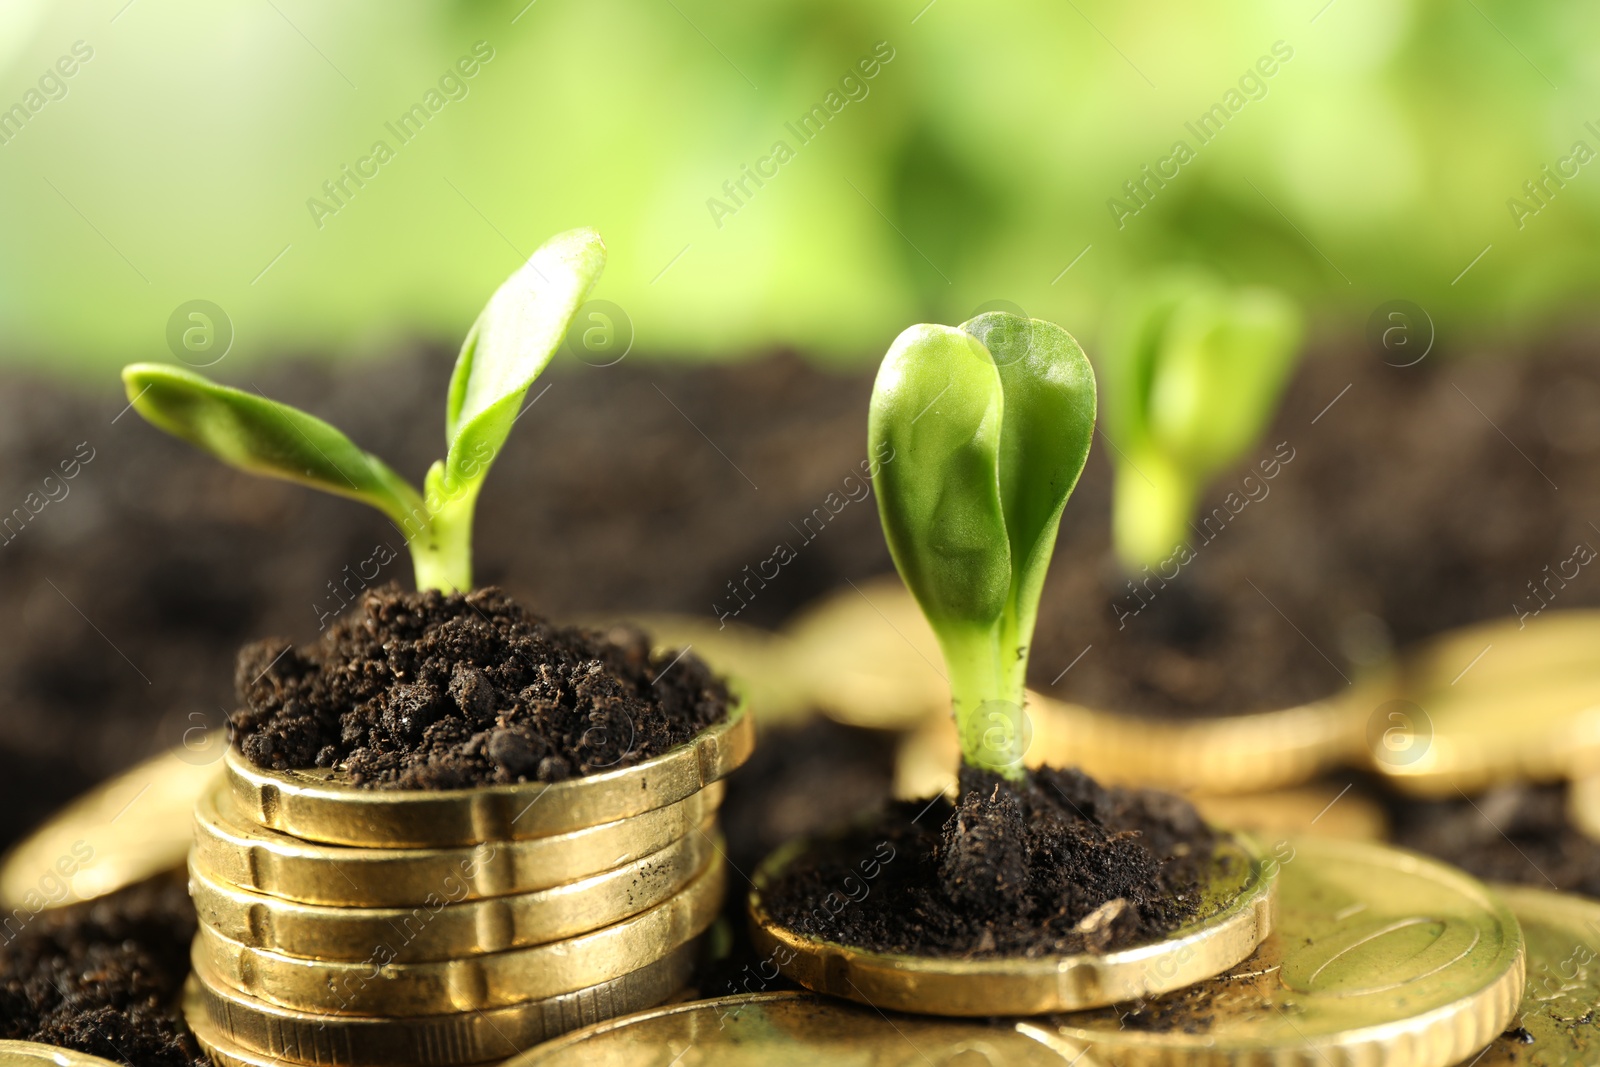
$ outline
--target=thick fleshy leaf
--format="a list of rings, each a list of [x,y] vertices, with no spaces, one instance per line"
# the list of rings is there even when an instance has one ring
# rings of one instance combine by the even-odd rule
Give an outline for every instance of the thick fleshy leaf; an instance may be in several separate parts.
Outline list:
[[[237,389],[221,386],[187,369],[158,364],[132,364],[121,372],[132,407],[155,426],[195,445],[231,465],[251,473],[290,480],[368,503],[411,532],[428,522],[420,496],[413,487],[380,460],[358,447],[336,428],[295,408]]]
[[[597,232],[586,228],[565,232],[549,239],[493,295],[468,335],[452,375],[447,403],[446,422],[448,449],[442,480],[452,493],[472,494],[505,441],[528,388],[549,363],[562,342],[571,321],[604,267],[605,247]]]
[[[999,484],[1013,572],[1011,593],[1026,631],[1019,635],[1026,642],[1031,636],[1033,614],[1054,547],[1062,511],[1080,476],[1091,445],[1096,415],[1095,372],[1075,339],[1056,324],[1003,312],[990,312],[961,326],[992,353],[1004,395],[999,468]]]
[[[876,486],[881,522],[896,566],[937,631],[946,622],[984,626],[998,619],[1005,607],[1010,581],[1010,559],[998,479],[1003,401],[1000,377],[986,348],[960,328],[918,324],[901,333],[887,353],[876,379],[869,414],[869,454],[881,464]]]

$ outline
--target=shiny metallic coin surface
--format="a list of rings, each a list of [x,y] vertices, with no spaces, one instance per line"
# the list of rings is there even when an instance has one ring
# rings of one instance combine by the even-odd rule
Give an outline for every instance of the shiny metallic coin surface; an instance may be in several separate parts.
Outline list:
[[[369,848],[311,843],[254,824],[234,810],[232,794],[225,786],[201,796],[193,813],[194,863],[214,880],[285,900],[344,907],[379,907],[436,906],[447,900],[480,899],[546,889],[580,880],[658,852],[672,842],[692,834],[720,806],[725,784],[717,782],[675,803],[626,819],[553,836],[442,849]]]
[[[245,819],[307,841],[377,848],[442,848],[556,835],[626,819],[681,801],[732,771],[749,757],[754,743],[754,721],[741,704],[734,705],[725,719],[673,750],[633,766],[552,783],[483,786],[457,790],[397,790],[361,788],[341,781],[338,770],[271,771],[256,767],[231,748],[223,762],[238,813]]]
[[[212,878],[197,862],[190,865],[190,888],[199,920],[222,936],[247,946],[304,958],[361,961],[380,953],[396,963],[448,960],[557,941],[602,928],[654,907],[682,890],[714,854],[714,823],[709,819],[701,827],[655,851],[611,870],[546,890],[469,900],[439,892],[437,903],[410,907],[366,908],[302,904],[241,889]]]
[[[872,952],[805,936],[778,925],[766,911],[761,892],[805,846],[803,842],[773,854],[758,871],[749,901],[756,952],[773,962],[786,977],[814,991],[855,1000],[880,1009],[950,1016],[1032,1015],[1092,1007],[1181,988],[1224,971],[1250,956],[1272,928],[1277,868],[1248,837],[1232,837],[1220,841],[1199,916],[1161,941],[1107,953],[1037,958],[963,960]]]
[[[508,1057],[568,1031],[660,1004],[685,984],[693,970],[695,946],[691,943],[636,971],[572,993],[482,1011],[404,1018],[358,1017],[292,1011],[244,995],[196,970],[185,989],[184,1010],[189,1025],[207,1049],[228,1048],[241,1063],[248,1056],[337,1067],[398,1067],[415,1064],[475,1063]]]
[[[1511,1025],[1524,993],[1525,948],[1517,919],[1504,902],[1475,879],[1434,859],[1371,843],[1301,838],[1282,862],[1276,933],[1253,956],[1224,975],[1163,997],[1087,1012],[1018,1023],[1018,1029],[1062,1053],[1109,1067],[1325,1067],[1329,1064],[1369,1067],[1448,1067],[1469,1060]]]
[[[725,865],[717,852],[688,886],[656,907],[602,929],[560,941],[497,953],[429,963],[395,963],[383,946],[362,962],[308,959],[252,948],[224,937],[203,924],[191,949],[195,967],[239,992],[296,1011],[392,1017],[445,1014],[502,1007],[531,1000],[550,998],[605,982],[655,962],[703,933],[717,917],[725,885]]]

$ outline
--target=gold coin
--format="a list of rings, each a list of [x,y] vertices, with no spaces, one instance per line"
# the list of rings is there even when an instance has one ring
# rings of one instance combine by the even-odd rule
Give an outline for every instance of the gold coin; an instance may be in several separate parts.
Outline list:
[[[1516,780],[1554,781],[1600,770],[1600,659],[1593,652],[1600,635],[1600,611],[1556,612],[1520,623],[1510,619],[1456,630],[1406,654],[1394,699],[1372,711],[1367,762],[1401,789],[1420,796],[1455,796],[1458,789],[1471,793]]]
[[[1034,1040],[1003,1026],[922,1016],[895,1015],[810,993],[768,992],[680,1004],[590,1026],[530,1050],[507,1063],[504,1067],[815,1067],[819,1064],[909,1067],[1068,1067],[1069,1061]],[[1096,1062],[1086,1056],[1076,1067],[1096,1067]]]
[[[717,916],[725,885],[724,866],[719,854],[684,890],[653,908],[602,929],[557,942],[503,952],[432,963],[393,963],[382,949],[362,963],[305,959],[248,947],[201,925],[193,946],[194,964],[242,993],[299,1011],[386,1016],[433,1015],[498,1007],[555,996],[596,985],[648,965],[700,935]]]
[[[0,904],[6,912],[22,906],[34,912],[101,896],[169,870],[181,869],[191,841],[191,814],[196,798],[219,777],[218,762],[181,747],[145,761],[80,796],[12,848],[0,863]]]
[[[1361,751],[1366,713],[1374,692],[1381,691],[1384,682],[1374,679],[1325,699],[1294,707],[1210,718],[1162,719],[1089,708],[1041,696],[1031,698],[1027,710],[1033,724],[1033,743],[1027,758],[1036,765],[1078,766],[1106,784],[1153,786],[1194,794],[1229,794],[1266,792],[1304,783],[1330,767],[1350,761]]]
[[[897,575],[889,575],[832,593],[801,610],[786,628],[793,652],[793,674],[806,682],[811,703],[833,719],[851,725],[883,729],[908,729],[950,713],[950,696],[940,647],[924,615]]]
[[[1406,687],[1421,692],[1513,690],[1567,676],[1594,677],[1600,672],[1593,650],[1600,641],[1600,610],[1575,610],[1555,611],[1522,621],[1509,618],[1457,628],[1434,638],[1403,655]]]
[[[630,818],[685,799],[744,763],[754,744],[753,720],[737,702],[724,721],[703,731],[690,742],[635,766],[551,783],[483,786],[456,790],[377,790],[357,787],[342,781],[336,770],[267,771],[254,766],[230,748],[224,762],[239,813],[254,822],[304,840],[379,848],[448,847],[550,836]]]
[[[1474,1063],[1476,1067],[1590,1067],[1600,1061],[1600,1025],[1594,1021],[1595,1006],[1600,1003],[1600,903],[1572,895],[1516,886],[1494,887],[1518,919],[1527,948],[1527,981],[1514,1030],[1497,1038]]]
[[[695,955],[693,944],[680,947],[657,961],[596,986],[551,998],[480,1011],[406,1018],[357,1017],[292,1011],[240,994],[198,970],[191,975],[183,997],[186,1022],[207,1051],[224,1062],[274,1064],[280,1061],[321,1064],[327,1067],[398,1067],[415,1064],[477,1063],[505,1058],[562,1033],[660,1004],[687,982],[693,970]]]
[[[441,961],[558,941],[607,926],[656,906],[683,889],[712,856],[714,822],[709,818],[703,826],[659,850],[602,873],[549,889],[471,900],[436,891],[436,902],[408,908],[331,907],[287,901],[231,886],[210,877],[198,862],[190,864],[190,888],[199,920],[224,937],[250,947],[303,958],[363,961],[381,951],[394,962]]]
[[[1306,838],[1283,860],[1276,932],[1256,954],[1226,975],[1151,1001],[1018,1024],[1018,1029],[1068,1056],[1082,1052],[1108,1067],[1217,1067],[1244,1063],[1262,1067],[1326,1067],[1329,1063],[1367,1067],[1448,1067],[1471,1057],[1506,1029],[1524,991],[1524,945],[1516,917],[1498,897],[1463,872],[1418,855],[1374,844]]]
[[[562,834],[517,841],[497,841],[467,847],[432,849],[379,849],[310,843],[251,823],[234,812],[232,794],[224,787],[204,795],[194,809],[194,863],[214,880],[275,897],[310,904],[356,907],[402,907],[436,903],[443,898],[478,899],[542,890],[577,881],[642,858],[693,832],[719,807],[725,787],[720,781],[680,801],[627,819]]]
[[[1198,917],[1161,941],[1109,953],[1058,957],[967,960],[871,952],[798,934],[777,924],[767,912],[761,892],[805,846],[804,841],[775,852],[757,872],[749,903],[755,949],[788,978],[814,991],[863,1002],[880,1009],[952,1016],[1031,1015],[1090,1007],[1177,989],[1225,971],[1250,955],[1271,930],[1277,870],[1250,839],[1238,837],[1220,842]]]
[[[0,1067],[118,1067],[113,1062],[87,1054],[46,1044],[25,1041],[3,1040],[0,1044]]]

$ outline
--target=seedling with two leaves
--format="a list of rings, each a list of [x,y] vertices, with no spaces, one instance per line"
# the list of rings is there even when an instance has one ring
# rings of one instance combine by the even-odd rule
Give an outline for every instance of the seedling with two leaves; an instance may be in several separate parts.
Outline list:
[[[605,264],[605,246],[596,232],[580,228],[550,238],[494,293],[465,340],[450,380],[446,406],[446,454],[429,468],[420,491],[377,457],[363,450],[332,425],[287,405],[215,383],[196,373],[168,365],[142,363],[126,366],[122,375],[131,403],[147,421],[245,471],[301,483],[370,504],[396,524],[410,546],[418,588],[457,592],[471,589],[471,534],[475,505],[488,470],[507,439],[528,388],[549,363]]]
[[[877,493],[881,521],[896,567],[932,626],[944,655],[964,762],[1021,781],[1029,730],[1022,710],[1027,662],[1043,582],[1054,549],[1061,514],[1085,464],[1096,418],[1094,371],[1076,341],[1056,324],[993,311],[956,327],[915,325],[897,337],[880,367],[871,401],[869,431],[871,454],[892,457],[879,471]]]
[[[1118,557],[1129,573],[1163,562],[1185,541],[1199,496],[1213,477],[1237,460],[1266,427],[1297,358],[1303,329],[1299,310],[1281,293],[1262,287],[1231,289],[1206,275],[1184,272],[1158,279],[1130,301],[1117,317],[1104,367],[1107,425],[1114,453],[1113,540]]]

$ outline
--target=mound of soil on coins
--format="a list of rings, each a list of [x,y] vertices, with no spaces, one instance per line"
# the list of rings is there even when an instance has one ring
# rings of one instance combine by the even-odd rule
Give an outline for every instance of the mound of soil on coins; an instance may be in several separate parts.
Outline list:
[[[1485,880],[1554,889],[1600,898],[1600,844],[1589,838],[1570,819],[1565,785],[1507,784],[1472,800],[1465,798],[1426,802],[1392,799],[1391,808],[1397,844],[1439,857]]]
[[[189,946],[197,923],[183,877],[174,875],[151,880],[96,900],[34,915],[11,940],[0,944],[0,1038],[48,1043],[138,1067],[195,1067],[208,1062],[182,1022],[178,1001],[189,969]]]
[[[235,740],[245,757],[266,769],[342,767],[356,784],[394,788],[444,789],[539,780],[548,782],[629,766],[669,751],[727,716],[728,691],[703,662],[687,652],[653,653],[648,636],[634,627],[616,627],[603,632],[553,625],[526,611],[495,587],[464,594],[410,593],[392,585],[363,594],[358,609],[337,620],[318,643],[298,649],[283,639],[248,644],[239,654],[235,682],[242,708],[230,717]]]
[[[1039,769],[1021,786],[992,773],[963,769],[959,801],[901,802],[888,806],[873,821],[816,846],[791,865],[765,895],[774,920],[803,934],[877,951],[952,958],[1030,957],[1110,951],[1162,937],[1197,914],[1216,836],[1184,800],[1157,791],[1104,788],[1077,770]]]

